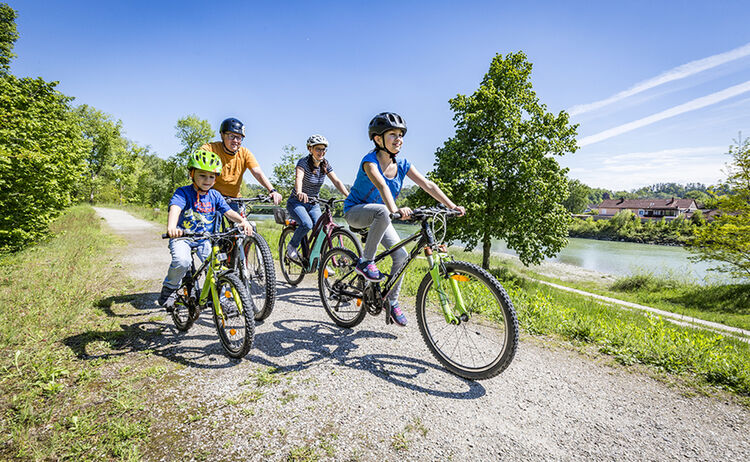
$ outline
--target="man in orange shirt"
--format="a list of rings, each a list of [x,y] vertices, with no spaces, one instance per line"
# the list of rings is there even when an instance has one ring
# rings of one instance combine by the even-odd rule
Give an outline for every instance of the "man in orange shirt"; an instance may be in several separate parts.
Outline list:
[[[245,128],[243,123],[235,118],[228,118],[221,123],[220,130],[221,141],[204,144],[201,149],[216,153],[221,159],[223,165],[221,173],[217,178],[214,188],[224,196],[233,197],[239,197],[242,180],[245,170],[249,170],[260,184],[267,189],[275,205],[279,204],[282,198],[281,194],[276,191],[265,175],[251,151],[241,145],[245,135]]]

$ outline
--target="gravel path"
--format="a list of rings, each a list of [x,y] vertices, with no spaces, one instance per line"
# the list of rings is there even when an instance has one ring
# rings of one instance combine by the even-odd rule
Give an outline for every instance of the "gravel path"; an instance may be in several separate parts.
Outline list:
[[[154,426],[146,460],[401,460],[434,461],[457,460],[750,460],[750,410],[729,401],[693,394],[633,370],[613,365],[605,359],[595,360],[538,338],[523,338],[514,362],[502,375],[488,381],[468,382],[445,371],[430,355],[416,328],[414,312],[406,306],[410,324],[407,328],[384,324],[382,317],[369,317],[353,331],[335,327],[320,306],[313,276],[308,276],[297,289],[280,282],[276,307],[268,321],[257,326],[255,346],[243,361],[229,360],[222,351],[210,318],[205,314],[187,334],[178,333],[154,302],[170,258],[165,241],[159,238],[162,230],[118,210],[96,208],[97,212],[130,243],[123,255],[134,276],[148,281],[153,292],[141,298],[138,307],[151,316],[152,328],[162,326],[164,335],[144,347],[180,365],[175,378],[165,384],[165,394],[175,399],[156,399],[153,413],[163,425]]]

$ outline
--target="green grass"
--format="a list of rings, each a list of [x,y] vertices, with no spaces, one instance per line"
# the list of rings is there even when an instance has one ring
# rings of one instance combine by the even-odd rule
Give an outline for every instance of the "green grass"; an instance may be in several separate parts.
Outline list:
[[[86,205],[68,209],[52,226],[52,238],[22,252],[3,256],[0,262],[0,460],[138,460],[149,433],[151,421],[144,402],[151,384],[166,371],[159,358],[144,357],[128,358],[123,352],[131,334],[119,326],[122,320],[112,313],[128,310],[128,301],[114,295],[133,289],[120,274],[118,266],[108,254],[109,249],[120,244],[112,237],[101,232],[92,209]]]

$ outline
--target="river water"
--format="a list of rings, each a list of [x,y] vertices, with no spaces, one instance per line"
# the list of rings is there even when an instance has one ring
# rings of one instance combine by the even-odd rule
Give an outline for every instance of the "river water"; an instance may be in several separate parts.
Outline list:
[[[659,276],[664,276],[679,280],[702,283],[723,282],[732,282],[728,276],[707,270],[714,265],[705,262],[693,262],[688,259],[691,254],[682,247],[642,244],[629,242],[603,241],[590,239],[570,238],[568,246],[557,255],[545,260],[558,262],[617,276],[624,276],[641,273],[649,273]],[[494,240],[491,249],[492,253],[517,255],[512,249],[508,249],[503,241]],[[416,232],[417,226],[397,223],[395,227],[402,238]],[[252,215],[253,219],[273,219],[267,215]],[[338,222],[344,223],[342,219],[337,219]]]

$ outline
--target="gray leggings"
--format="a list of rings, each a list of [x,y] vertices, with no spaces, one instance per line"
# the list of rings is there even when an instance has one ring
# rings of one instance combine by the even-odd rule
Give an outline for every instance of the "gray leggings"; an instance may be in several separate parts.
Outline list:
[[[373,260],[377,251],[378,244],[382,244],[387,249],[398,243],[401,239],[391,223],[388,210],[384,204],[360,204],[350,208],[345,214],[345,218],[348,224],[356,228],[370,228],[363,252],[363,260]],[[402,247],[391,254],[392,260],[392,267],[391,272],[395,273],[403,267],[408,257],[408,252]],[[387,298],[392,301],[397,300],[403,278],[400,278]]]

